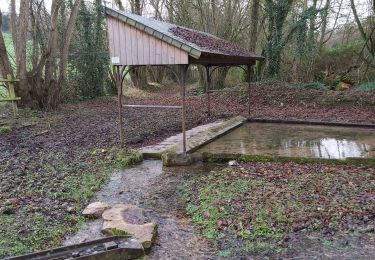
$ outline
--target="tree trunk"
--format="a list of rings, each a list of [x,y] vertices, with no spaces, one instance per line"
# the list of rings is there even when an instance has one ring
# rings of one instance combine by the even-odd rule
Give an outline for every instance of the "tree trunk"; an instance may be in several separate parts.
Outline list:
[[[2,31],[0,30],[0,71],[4,78],[9,74],[13,76],[13,71],[11,67],[11,66],[7,52],[5,42],[4,40]],[[2,27],[2,13],[0,9],[0,28]]]
[[[15,0],[11,0],[10,4],[11,16],[10,22],[11,24],[11,30],[12,38],[14,49],[14,51],[17,58],[17,49],[18,51],[17,45],[18,41],[17,40],[17,34],[18,36],[17,29],[17,18],[16,9]]]
[[[251,10],[251,23],[250,32],[249,49],[250,51],[254,51],[256,50],[256,46],[258,33],[258,26],[259,14],[260,0],[253,0],[253,2]]]
[[[21,0],[20,3],[19,19],[17,29],[17,34],[16,55],[16,65],[17,69],[16,76],[20,81],[15,86],[16,93],[21,97],[21,104],[28,104],[32,102],[32,98],[30,94],[30,90],[27,78],[26,61],[26,51],[27,37],[29,17],[29,0]]]
[[[83,0],[75,0],[72,8],[67,27],[61,55],[60,60],[59,71],[59,75],[58,79],[55,83],[50,85],[52,88],[52,92],[49,93],[48,103],[48,107],[53,109],[57,107],[57,105],[61,102],[62,92],[62,87],[65,82],[67,70],[68,59],[70,44],[74,33],[76,20],[78,15],[80,5]]]

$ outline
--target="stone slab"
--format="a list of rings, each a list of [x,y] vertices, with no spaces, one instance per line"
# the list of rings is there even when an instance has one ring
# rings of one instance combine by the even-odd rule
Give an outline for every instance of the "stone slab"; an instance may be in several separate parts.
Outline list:
[[[186,132],[187,140],[187,152],[191,153],[197,150],[204,145],[210,142],[243,124],[248,119],[242,116],[238,116],[227,120],[221,120],[211,123],[199,126],[189,130]],[[167,153],[174,153],[178,154],[182,153],[183,146],[182,145],[182,133],[168,138],[156,145],[144,147],[139,150],[143,154],[144,158],[156,158],[160,159],[162,154]]]

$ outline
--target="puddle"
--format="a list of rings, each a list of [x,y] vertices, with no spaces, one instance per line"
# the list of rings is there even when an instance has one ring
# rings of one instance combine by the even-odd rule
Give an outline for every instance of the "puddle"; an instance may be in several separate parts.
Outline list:
[[[111,205],[119,203],[125,203],[136,205],[144,209],[146,216],[158,224],[158,234],[156,242],[148,255],[153,259],[208,259],[215,258],[215,249],[213,244],[200,236],[187,216],[185,216],[185,206],[180,199],[178,188],[192,174],[206,173],[210,171],[209,165],[199,164],[189,167],[163,168],[161,162],[156,160],[145,160],[142,164],[114,173],[111,177],[109,182],[97,195],[95,200],[106,202]],[[105,237],[101,234],[102,220],[94,220],[86,223],[79,232],[67,238],[64,244],[68,245]]]
[[[200,152],[238,154],[261,155],[270,155],[296,157],[308,157],[332,159],[344,159],[349,157],[366,158],[371,158],[375,157],[375,130],[368,128],[338,127],[330,126],[305,125],[266,123],[247,123],[224,136],[210,143],[199,150]]]

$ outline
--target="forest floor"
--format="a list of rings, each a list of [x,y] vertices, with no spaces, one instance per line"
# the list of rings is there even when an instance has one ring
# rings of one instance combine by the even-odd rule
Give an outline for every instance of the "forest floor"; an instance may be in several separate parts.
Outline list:
[[[114,147],[118,146],[118,134],[117,103],[113,97],[64,105],[57,111],[45,112],[22,109],[17,119],[2,118],[0,124],[0,257],[15,255],[59,245],[66,234],[75,230],[84,220],[80,214],[82,209],[107,179],[108,175],[113,171],[112,154]],[[287,118],[317,120],[338,122],[375,123],[374,93],[354,93],[350,94],[293,88],[278,88],[274,86],[259,86],[253,88],[251,95],[251,116],[265,118]],[[180,113],[169,109],[154,109],[124,108],[124,122],[126,142],[129,147],[134,148],[156,143],[173,134],[181,131]],[[189,128],[205,123],[239,114],[247,115],[247,94],[218,94],[212,96],[212,116],[208,117],[206,112],[205,95],[199,95],[199,91],[194,88],[189,88],[187,102],[187,124]],[[176,88],[150,93],[141,97],[125,97],[125,103],[132,104],[178,105],[180,101]]]

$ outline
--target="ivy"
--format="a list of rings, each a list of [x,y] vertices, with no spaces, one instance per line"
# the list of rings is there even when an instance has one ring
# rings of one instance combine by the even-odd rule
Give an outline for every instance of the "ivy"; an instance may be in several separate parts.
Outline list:
[[[83,2],[79,14],[77,21],[77,30],[75,39],[72,45],[72,49],[70,59],[70,82],[74,89],[74,97],[80,99],[90,99],[95,98],[104,94],[109,70],[109,56],[106,38],[107,37],[105,29],[103,8],[100,0],[96,0],[91,4]]]

